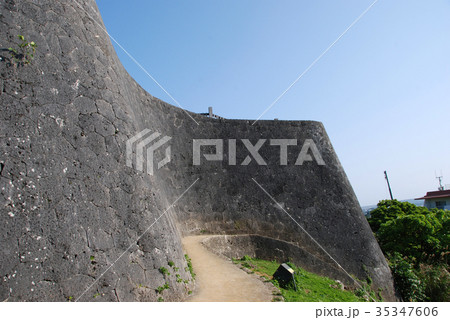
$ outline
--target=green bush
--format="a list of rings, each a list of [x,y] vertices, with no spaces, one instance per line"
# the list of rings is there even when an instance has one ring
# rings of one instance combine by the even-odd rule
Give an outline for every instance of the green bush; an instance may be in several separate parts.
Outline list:
[[[431,265],[421,264],[419,267],[419,277],[425,285],[425,294],[428,301],[439,301],[446,302],[450,301],[450,275],[445,265]]]
[[[398,290],[405,301],[416,302],[425,300],[425,285],[417,275],[414,269],[414,266],[398,253],[395,253],[389,257],[389,262],[390,266],[394,279],[395,285]]]

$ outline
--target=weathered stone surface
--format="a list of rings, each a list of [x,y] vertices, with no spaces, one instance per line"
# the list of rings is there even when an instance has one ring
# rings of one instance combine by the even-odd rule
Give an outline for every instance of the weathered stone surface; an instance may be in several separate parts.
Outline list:
[[[181,110],[151,96],[130,78],[120,63],[106,34],[94,0],[79,0],[82,8],[72,1],[41,1],[9,0],[0,3],[0,49],[13,46],[19,33],[38,44],[35,60],[29,65],[18,67],[8,64],[9,54],[4,50],[0,51],[0,165],[0,216],[0,251],[0,299],[11,301],[58,301],[78,298],[82,301],[138,301],[159,299],[155,289],[167,282],[171,287],[160,295],[166,300],[183,300],[193,284],[187,271],[180,240],[181,234],[195,234],[204,231],[221,234],[254,234],[287,242],[302,249],[302,254],[322,257],[325,266],[332,266],[321,250],[255,183],[254,178],[310,234],[349,272],[361,278],[366,277],[365,266],[373,278],[374,286],[382,288],[385,299],[394,299],[391,275],[383,256],[359,207],[357,200],[321,123],[305,121],[260,121],[253,125],[247,120],[214,120]],[[225,139],[225,155],[228,139],[237,139],[237,164],[249,155],[239,139],[249,139],[253,144],[260,139],[298,139],[299,146],[289,148],[288,166],[279,166],[279,149],[266,142],[259,152],[268,165],[257,166],[254,159],[246,166],[202,160],[200,167],[192,164],[192,139]],[[171,137],[172,161],[151,176],[126,166],[125,142],[145,128]],[[295,167],[294,162],[305,139],[313,139],[326,163],[323,167],[311,161]],[[180,269],[167,276],[157,270],[161,267],[167,268],[170,260]],[[335,267],[322,268],[318,271],[340,277]],[[164,157],[163,147],[154,154],[158,160]],[[189,283],[175,281],[176,272]],[[198,179],[192,188],[178,200],[179,196]],[[111,268],[100,278],[101,274],[112,264]]]
[[[17,35],[21,34],[38,44],[37,54],[32,64],[21,67],[8,65],[9,53],[2,49],[0,65],[1,80],[0,179],[1,246],[0,261],[0,299],[11,301],[61,301],[79,298],[83,293],[126,249],[131,247],[80,300],[154,301],[158,298],[155,289],[167,282],[171,287],[160,295],[167,300],[183,300],[193,285],[189,274],[171,212],[161,217],[148,234],[137,240],[174,200],[173,195],[156,191],[165,189],[160,180],[149,181],[148,174],[139,174],[124,165],[124,142],[142,127],[151,127],[151,118],[142,123],[142,109],[149,108],[148,104],[138,107],[138,114],[134,114],[136,84],[124,71],[104,33],[94,21],[86,15],[85,9],[102,24],[95,2],[82,0],[83,10],[71,1],[7,1],[0,4],[0,48],[8,48],[17,43]],[[157,270],[161,267],[168,268],[168,261],[173,261],[179,270],[166,277]],[[177,273],[190,283],[175,282]],[[119,86],[124,93],[119,95]]]

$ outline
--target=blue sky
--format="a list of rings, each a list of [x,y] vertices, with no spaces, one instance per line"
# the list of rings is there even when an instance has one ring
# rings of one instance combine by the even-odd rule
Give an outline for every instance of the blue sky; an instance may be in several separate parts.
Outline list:
[[[435,172],[444,174],[444,183],[450,184],[450,21],[450,0],[380,0],[373,7],[271,110],[261,119],[314,120],[323,122],[343,166],[362,205],[370,205],[389,197],[383,173],[387,169],[395,198],[406,199],[417,197],[437,188]],[[164,1],[156,0],[97,0],[107,30],[184,108],[194,112],[204,112],[212,105],[216,114],[233,119],[256,119],[374,0],[320,0],[316,1],[286,0],[247,0],[243,1],[181,0]],[[172,100],[116,46],[116,50],[127,71],[151,94],[174,105]]]

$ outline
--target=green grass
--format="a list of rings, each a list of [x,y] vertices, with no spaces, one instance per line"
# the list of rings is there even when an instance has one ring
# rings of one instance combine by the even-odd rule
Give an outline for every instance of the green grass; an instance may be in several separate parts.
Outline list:
[[[189,271],[191,275],[192,279],[195,279],[196,274],[195,274],[193,269],[191,260],[187,254],[185,254],[185,258],[187,263],[186,271]]]
[[[290,263],[290,265],[295,271],[295,278],[297,286],[297,291],[293,288],[281,288],[277,281],[271,280],[280,290],[285,301],[292,302],[361,302],[366,301],[361,293],[361,290],[341,290],[335,280],[334,280],[311,273]],[[280,265],[278,262],[255,259],[246,256],[240,260],[234,259],[233,262],[239,264],[268,279],[272,279],[272,276]],[[372,296],[375,293],[371,292]]]
[[[170,274],[166,268],[164,267],[160,267],[159,270],[163,275],[170,275]]]
[[[159,287],[155,289],[157,293],[158,292],[160,295],[164,290],[169,289],[170,289],[170,288],[169,284],[165,283],[163,286],[159,286]]]

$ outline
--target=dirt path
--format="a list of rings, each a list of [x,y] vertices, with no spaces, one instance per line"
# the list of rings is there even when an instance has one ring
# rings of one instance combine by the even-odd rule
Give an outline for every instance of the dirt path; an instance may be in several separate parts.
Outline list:
[[[216,255],[206,249],[200,242],[209,236],[191,236],[183,238],[182,242],[186,252],[192,260],[193,268],[196,274],[197,290],[187,301],[196,302],[219,301],[228,302],[268,301],[272,301],[272,291],[270,287],[253,275],[248,274],[236,266],[230,261]]]

